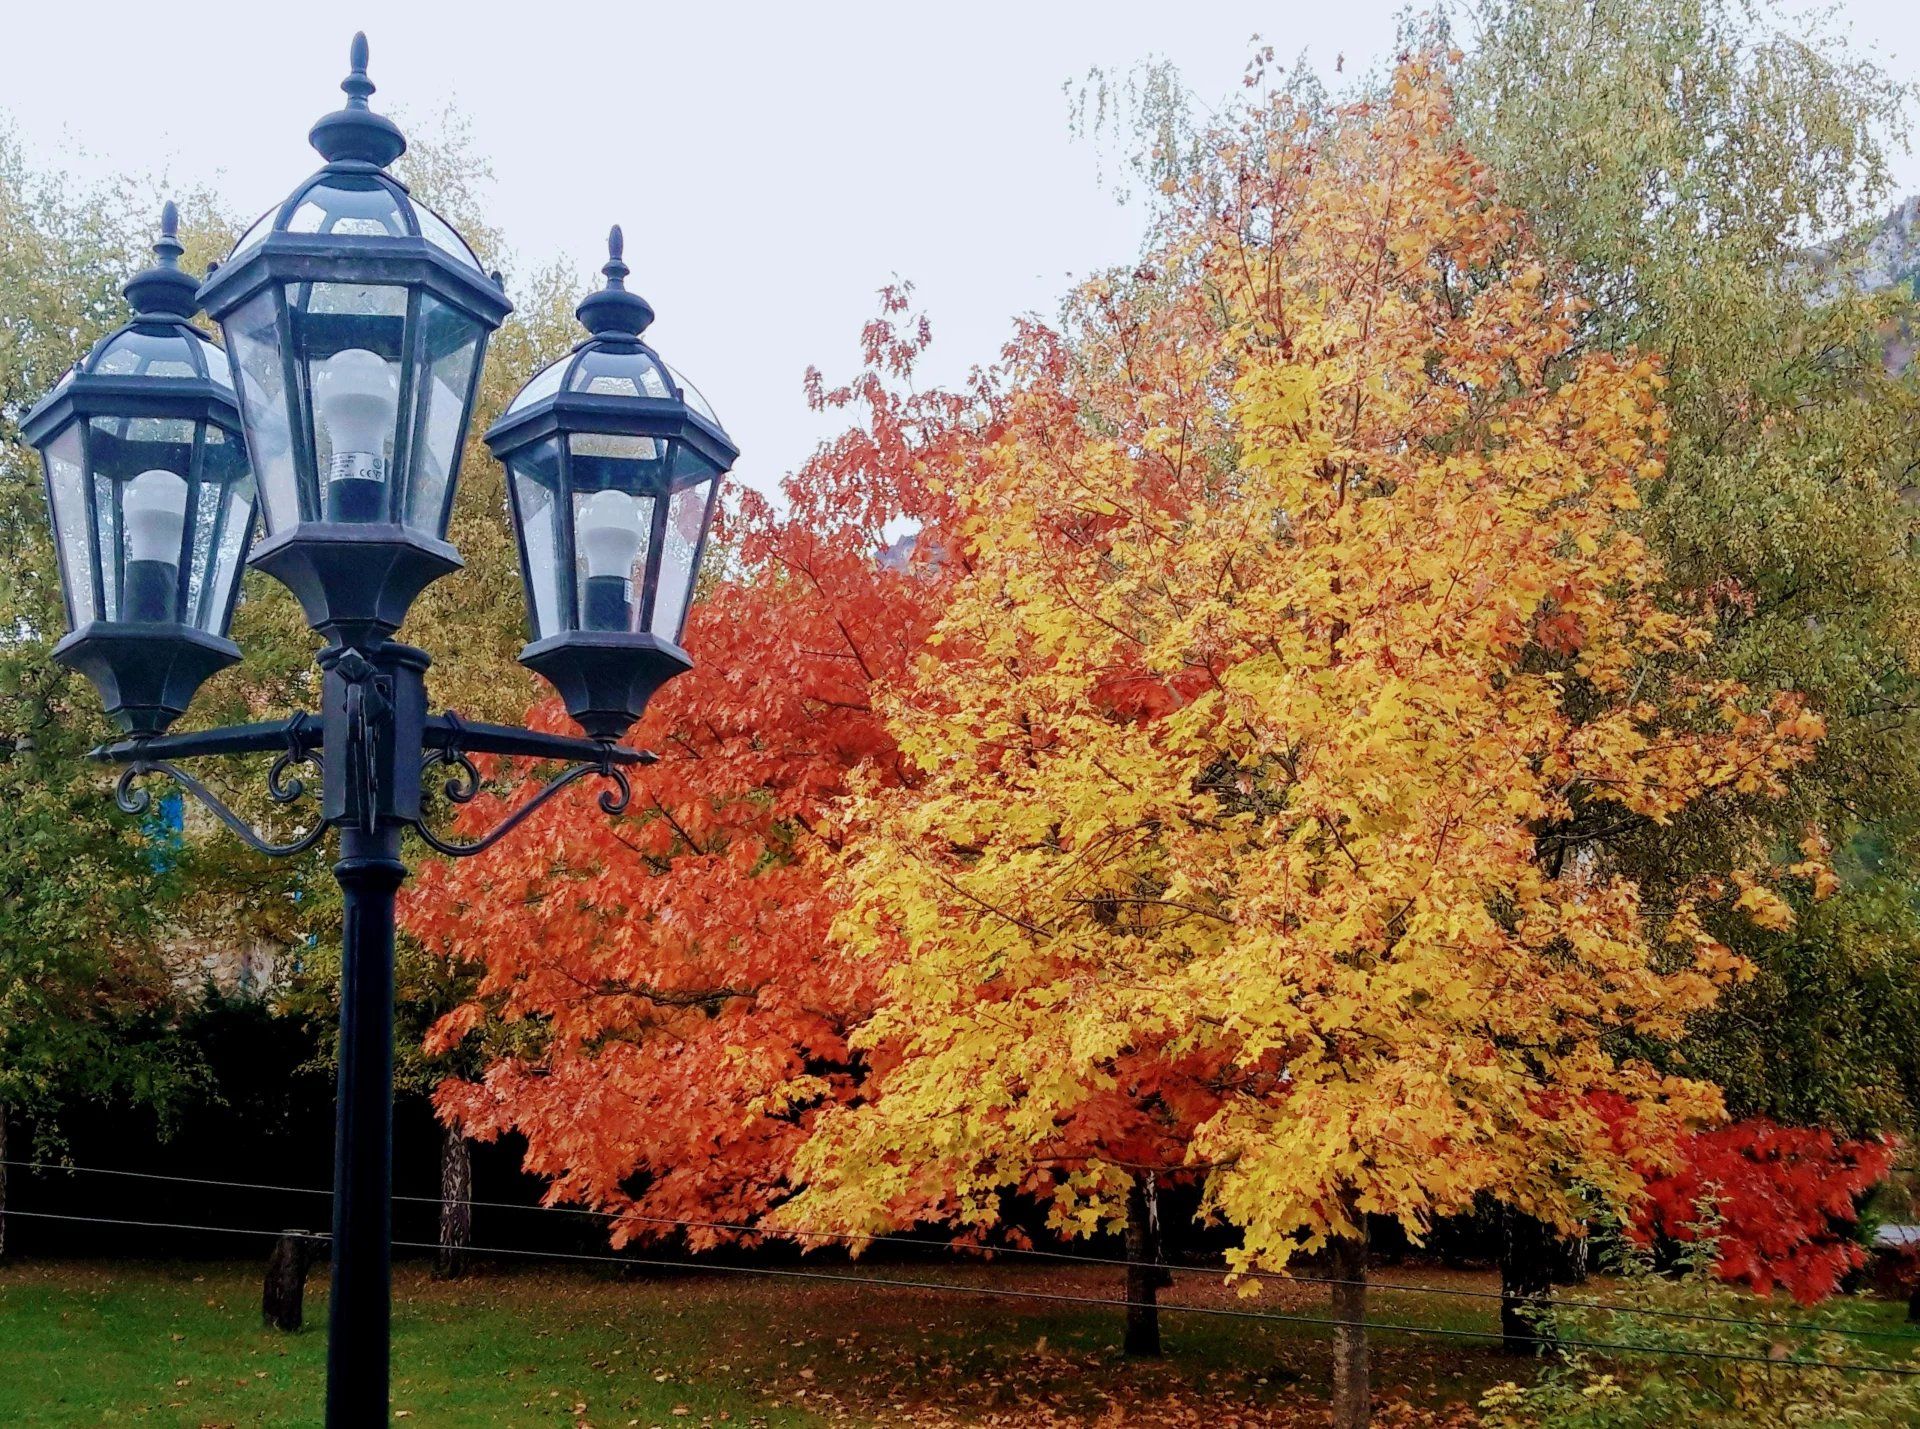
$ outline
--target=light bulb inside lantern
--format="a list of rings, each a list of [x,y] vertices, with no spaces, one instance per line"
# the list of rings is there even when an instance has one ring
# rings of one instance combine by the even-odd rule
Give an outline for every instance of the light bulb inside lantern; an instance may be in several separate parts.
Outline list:
[[[336,521],[379,521],[386,513],[387,460],[384,446],[393,433],[399,404],[398,376],[393,365],[370,350],[355,348],[335,353],[316,369],[313,384],[315,412],[332,452],[326,474],[328,519]]]
[[[187,483],[171,470],[151,469],[131,478],[121,496],[126,545],[124,618],[131,621],[166,622],[175,619],[181,546],[184,533],[188,492]]]
[[[589,497],[579,505],[576,521],[576,542],[585,570],[582,627],[595,630],[623,630],[629,627],[630,611],[627,595],[627,581],[644,540],[639,499],[622,491],[604,490]]]

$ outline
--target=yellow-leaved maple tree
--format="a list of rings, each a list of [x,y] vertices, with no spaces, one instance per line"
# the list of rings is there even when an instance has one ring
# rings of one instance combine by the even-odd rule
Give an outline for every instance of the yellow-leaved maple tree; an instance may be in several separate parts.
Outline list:
[[[1813,874],[1752,863],[1657,909],[1607,860],[1595,823],[1664,819],[1697,800],[1738,803],[1776,789],[1822,731],[1790,698],[1763,705],[1702,673],[1708,625],[1662,598],[1659,569],[1632,528],[1637,485],[1661,470],[1661,382],[1654,363],[1567,355],[1575,307],[1451,131],[1445,86],[1416,58],[1374,103],[1215,136],[1225,158],[1173,200],[1160,247],[1136,272],[1090,283],[1076,296],[1068,340],[1024,339],[1001,432],[952,473],[965,510],[950,601],[912,678],[887,705],[892,734],[921,777],[869,784],[845,809],[838,938],[888,967],[880,1009],[858,1036],[876,1068],[862,1104],[824,1112],[796,1170],[809,1186],[775,1220],[872,1232],[929,1215],[991,1225],[1010,1191],[1044,1198],[1069,1233],[1117,1222],[1136,1172],[1122,1117],[1109,1144],[1083,1135],[1088,1108],[1119,1103],[1183,1140],[1178,1162],[1204,1181],[1204,1209],[1240,1229],[1237,1268],[1279,1269],[1298,1251],[1330,1247],[1340,1280],[1360,1281],[1366,1216],[1394,1216],[1414,1234],[1487,1193],[1568,1227],[1597,1199],[1630,1202],[1650,1149],[1719,1114],[1719,1092],[1634,1056],[1635,1038],[1672,1041],[1742,966],[1710,932],[1712,916],[1783,913],[1769,881]],[[1336,1423],[1365,1418],[1364,1341],[1345,1328]],[[1631,1107],[1638,1162],[1592,1104]],[[1161,1105],[1166,1067],[1187,1069],[1181,1106]],[[1351,1286],[1335,1295],[1342,1319],[1359,1320]]]

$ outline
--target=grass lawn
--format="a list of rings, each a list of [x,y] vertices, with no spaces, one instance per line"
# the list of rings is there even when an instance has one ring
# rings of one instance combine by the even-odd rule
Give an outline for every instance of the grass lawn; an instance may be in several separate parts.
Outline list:
[[[1125,1423],[1275,1423],[1318,1412],[1327,1377],[1325,1333],[1317,1327],[1166,1313],[1164,1361],[1131,1365],[1118,1356],[1118,1311],[934,1290],[889,1290],[696,1272],[638,1277],[513,1269],[442,1285],[406,1265],[396,1273],[393,1392],[396,1416],[431,1425],[793,1425],[913,1422],[1083,1422],[1126,1405]],[[261,1327],[259,1267],[253,1264],[40,1262],[0,1270],[0,1422],[9,1425],[318,1425],[324,1373],[325,1270],[310,1280],[307,1331],[290,1337]],[[1384,1390],[1433,1405],[1466,1400],[1512,1369],[1509,1360],[1470,1343],[1379,1337],[1375,1377]],[[1111,1272],[1077,1267],[973,1265],[932,1267],[858,1266],[851,1272],[1110,1297],[1119,1289]],[[1483,1302],[1425,1298],[1413,1307],[1383,1299],[1380,1318],[1487,1328],[1493,1319]],[[1324,1294],[1291,1285],[1262,1295],[1257,1309],[1324,1315]],[[1169,1299],[1237,1305],[1212,1276],[1183,1276]]]
[[[802,1425],[929,1424],[1288,1425],[1324,1422],[1328,1334],[1317,1326],[1166,1313],[1164,1360],[1128,1363],[1118,1353],[1119,1311],[934,1290],[888,1289],[715,1273],[496,1270],[445,1285],[406,1265],[396,1273],[393,1392],[396,1421],[424,1426],[513,1425]],[[325,1269],[310,1280],[307,1331],[290,1336],[264,1329],[259,1320],[260,1268],[257,1264],[37,1262],[0,1269],[0,1425],[318,1426],[324,1375]],[[1409,1401],[1423,1423],[1450,1422],[1490,1384],[1529,1369],[1477,1341],[1374,1335],[1374,1381],[1383,1398]],[[1119,1288],[1111,1272],[1095,1268],[977,1263],[955,1266],[860,1264],[847,1272],[1110,1298]],[[1372,1312],[1379,1321],[1490,1330],[1496,1321],[1490,1301],[1380,1293]],[[1182,1275],[1167,1300],[1324,1316],[1325,1291],[1306,1285],[1271,1286],[1256,1302],[1241,1302],[1211,1276]],[[1488,1275],[1406,1268],[1381,1272],[1382,1280],[1492,1289]],[[1862,1305],[1855,1315],[1891,1326],[1905,1307]]]

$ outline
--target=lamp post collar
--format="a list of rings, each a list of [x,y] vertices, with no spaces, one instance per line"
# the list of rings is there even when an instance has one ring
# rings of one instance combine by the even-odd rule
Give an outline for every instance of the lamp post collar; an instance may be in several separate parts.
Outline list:
[[[364,162],[383,169],[404,154],[407,144],[404,135],[391,120],[370,110],[367,100],[376,90],[366,73],[370,47],[363,32],[355,34],[350,50],[351,71],[340,87],[349,96],[344,107],[320,118],[309,132],[310,143],[329,163]]]
[[[621,227],[615,224],[610,231],[608,239],[609,260],[601,269],[607,281],[602,289],[589,295],[576,310],[576,318],[596,339],[615,342],[636,342],[655,317],[654,309],[643,297],[626,289],[625,280],[631,270],[624,261],[624,239]]]
[[[135,321],[175,321],[191,319],[198,310],[197,298],[198,280],[179,266],[184,249],[178,238],[178,211],[170,199],[162,207],[159,233],[152,246],[157,263],[137,274],[124,285],[123,291],[135,315]]]

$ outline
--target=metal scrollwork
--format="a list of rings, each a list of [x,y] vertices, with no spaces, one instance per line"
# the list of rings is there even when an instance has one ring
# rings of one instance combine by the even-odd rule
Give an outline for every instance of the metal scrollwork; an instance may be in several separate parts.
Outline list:
[[[146,774],[164,774],[197,800],[246,843],[258,852],[272,856],[286,856],[300,853],[315,846],[325,834],[328,826],[324,821],[317,821],[312,829],[289,843],[276,843],[263,837],[196,778],[165,759],[138,759],[128,764],[116,782],[115,799],[117,806],[129,814],[141,815],[151,808],[152,798],[148,789],[135,787],[135,781]]]
[[[434,768],[444,766],[455,772],[442,785],[442,793],[453,803],[465,804],[477,796],[483,781],[478,769],[469,756],[458,744],[464,726],[458,715],[449,710],[444,717],[452,732],[448,745],[429,750],[422,765],[422,782]]]
[[[322,771],[322,758],[318,749],[305,748],[305,733],[309,720],[304,713],[293,717],[287,729],[287,749],[276,758],[267,775],[268,796],[275,802],[282,804],[294,802],[306,792],[306,782],[298,776],[289,777],[288,771],[296,764],[305,763],[313,765],[316,772]]]
[[[600,791],[597,802],[602,811],[612,816],[624,812],[631,800],[631,785],[622,766],[614,761],[609,744],[598,759],[574,764],[551,779],[531,798],[514,809],[502,822],[476,840],[464,843],[441,838],[419,820],[413,825],[426,845],[445,855],[459,857],[475,855],[495,845],[568,786],[592,774],[610,780],[614,787]],[[447,780],[444,790],[454,802],[468,803],[479,790],[479,774],[466,754],[450,743],[446,748],[434,751],[427,760],[429,768],[441,763],[461,769],[469,778]]]

